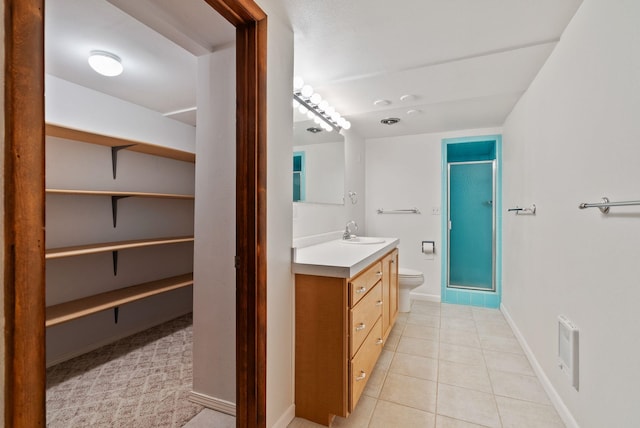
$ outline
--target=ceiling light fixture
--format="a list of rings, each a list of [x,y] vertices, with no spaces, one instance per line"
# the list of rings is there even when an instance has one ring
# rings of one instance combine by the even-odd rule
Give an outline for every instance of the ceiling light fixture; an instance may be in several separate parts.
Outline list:
[[[376,100],[372,103],[376,106],[387,106],[391,104],[391,101],[384,99],[379,99],[377,100]]]
[[[321,130],[323,129],[316,127],[310,127],[306,129],[307,131],[312,133],[315,134],[323,131]]]
[[[102,75],[112,77],[120,75],[123,71],[121,60],[118,56],[105,51],[94,50],[90,52],[88,60],[89,64],[93,70]]]
[[[313,89],[310,85],[304,83],[302,77],[296,76],[293,83],[293,90],[294,108],[297,102],[301,113],[305,111],[311,119],[314,115],[321,120],[315,122],[326,131],[331,131],[335,129],[338,133],[341,129],[349,130],[352,124],[343,117],[325,100],[317,93]]]

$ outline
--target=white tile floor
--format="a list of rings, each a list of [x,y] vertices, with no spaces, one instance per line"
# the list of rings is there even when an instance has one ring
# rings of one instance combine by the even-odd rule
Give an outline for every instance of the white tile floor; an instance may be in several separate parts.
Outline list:
[[[354,413],[347,419],[336,417],[333,427],[431,428],[472,428],[477,427],[552,428],[565,426],[554,409],[505,319],[499,310],[426,302],[414,302],[410,313],[400,315]],[[314,428],[322,426],[297,417],[289,424],[289,428]]]
[[[481,427],[518,428],[548,428],[565,427],[549,400],[510,328],[499,310],[426,302],[413,302],[411,313],[399,315],[395,325],[356,409],[347,419],[336,417],[333,427],[384,428],[476,428]],[[220,420],[218,412],[208,411],[198,415],[184,427],[188,428],[233,426],[230,419]],[[289,428],[316,428],[322,426],[298,417],[289,424]]]

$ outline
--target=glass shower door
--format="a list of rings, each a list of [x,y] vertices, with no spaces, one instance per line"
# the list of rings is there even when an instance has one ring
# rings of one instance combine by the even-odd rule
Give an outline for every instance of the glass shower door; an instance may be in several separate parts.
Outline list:
[[[448,180],[449,224],[448,287],[495,291],[494,275],[495,267],[495,211],[494,207],[495,179],[495,161],[490,161],[449,163]]]

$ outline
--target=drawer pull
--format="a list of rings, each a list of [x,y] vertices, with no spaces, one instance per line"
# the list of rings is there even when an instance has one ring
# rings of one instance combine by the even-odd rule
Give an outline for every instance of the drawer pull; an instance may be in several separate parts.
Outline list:
[[[366,377],[366,372],[364,371],[359,372],[362,373],[354,379],[357,381],[360,381],[365,379]]]
[[[383,344],[383,340],[382,338],[378,338],[377,342],[376,340],[376,345],[381,345]]]
[[[376,302],[376,306],[381,306],[383,305],[383,301],[381,300],[379,300]]]
[[[380,271],[379,271],[375,274],[379,277],[380,277],[384,274]]]
[[[365,329],[366,327],[367,326],[363,323],[360,323],[357,327],[356,325],[355,331],[360,331]]]
[[[362,286],[358,288],[355,291],[355,293],[359,294],[363,293],[367,290],[366,287]]]

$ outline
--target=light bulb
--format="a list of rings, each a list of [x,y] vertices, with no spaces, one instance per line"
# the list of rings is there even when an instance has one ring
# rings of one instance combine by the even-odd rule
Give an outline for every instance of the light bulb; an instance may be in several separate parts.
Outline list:
[[[351,128],[351,124],[348,120],[346,121],[345,121],[343,126],[342,126],[345,130],[349,130]]]
[[[320,110],[325,111],[329,107],[329,103],[325,100],[322,100],[319,104],[318,106]]]
[[[335,114],[335,108],[332,106],[328,106],[325,110],[325,114],[330,117],[334,112]]]
[[[309,110],[307,112],[307,116],[309,119],[313,119],[315,117],[315,113],[313,111]]]
[[[313,96],[313,88],[309,85],[304,85],[301,90],[301,94],[306,98],[309,98],[312,94]]]
[[[304,85],[304,80],[299,76],[295,76],[293,80],[293,86],[294,90],[300,90]]]
[[[297,100],[293,99],[292,102],[293,108],[296,108],[300,106],[300,104]]]
[[[300,104],[298,108],[298,109],[301,114],[305,114],[309,111],[308,110],[304,105]]]
[[[333,112],[331,115],[331,119],[335,121],[336,123],[341,117],[341,115],[337,112]]]
[[[315,115],[314,119],[313,119],[316,124],[320,124],[322,123],[322,119],[320,117],[316,116]]]
[[[310,98],[311,103],[317,105],[322,101],[322,97],[318,93],[314,93]]]

